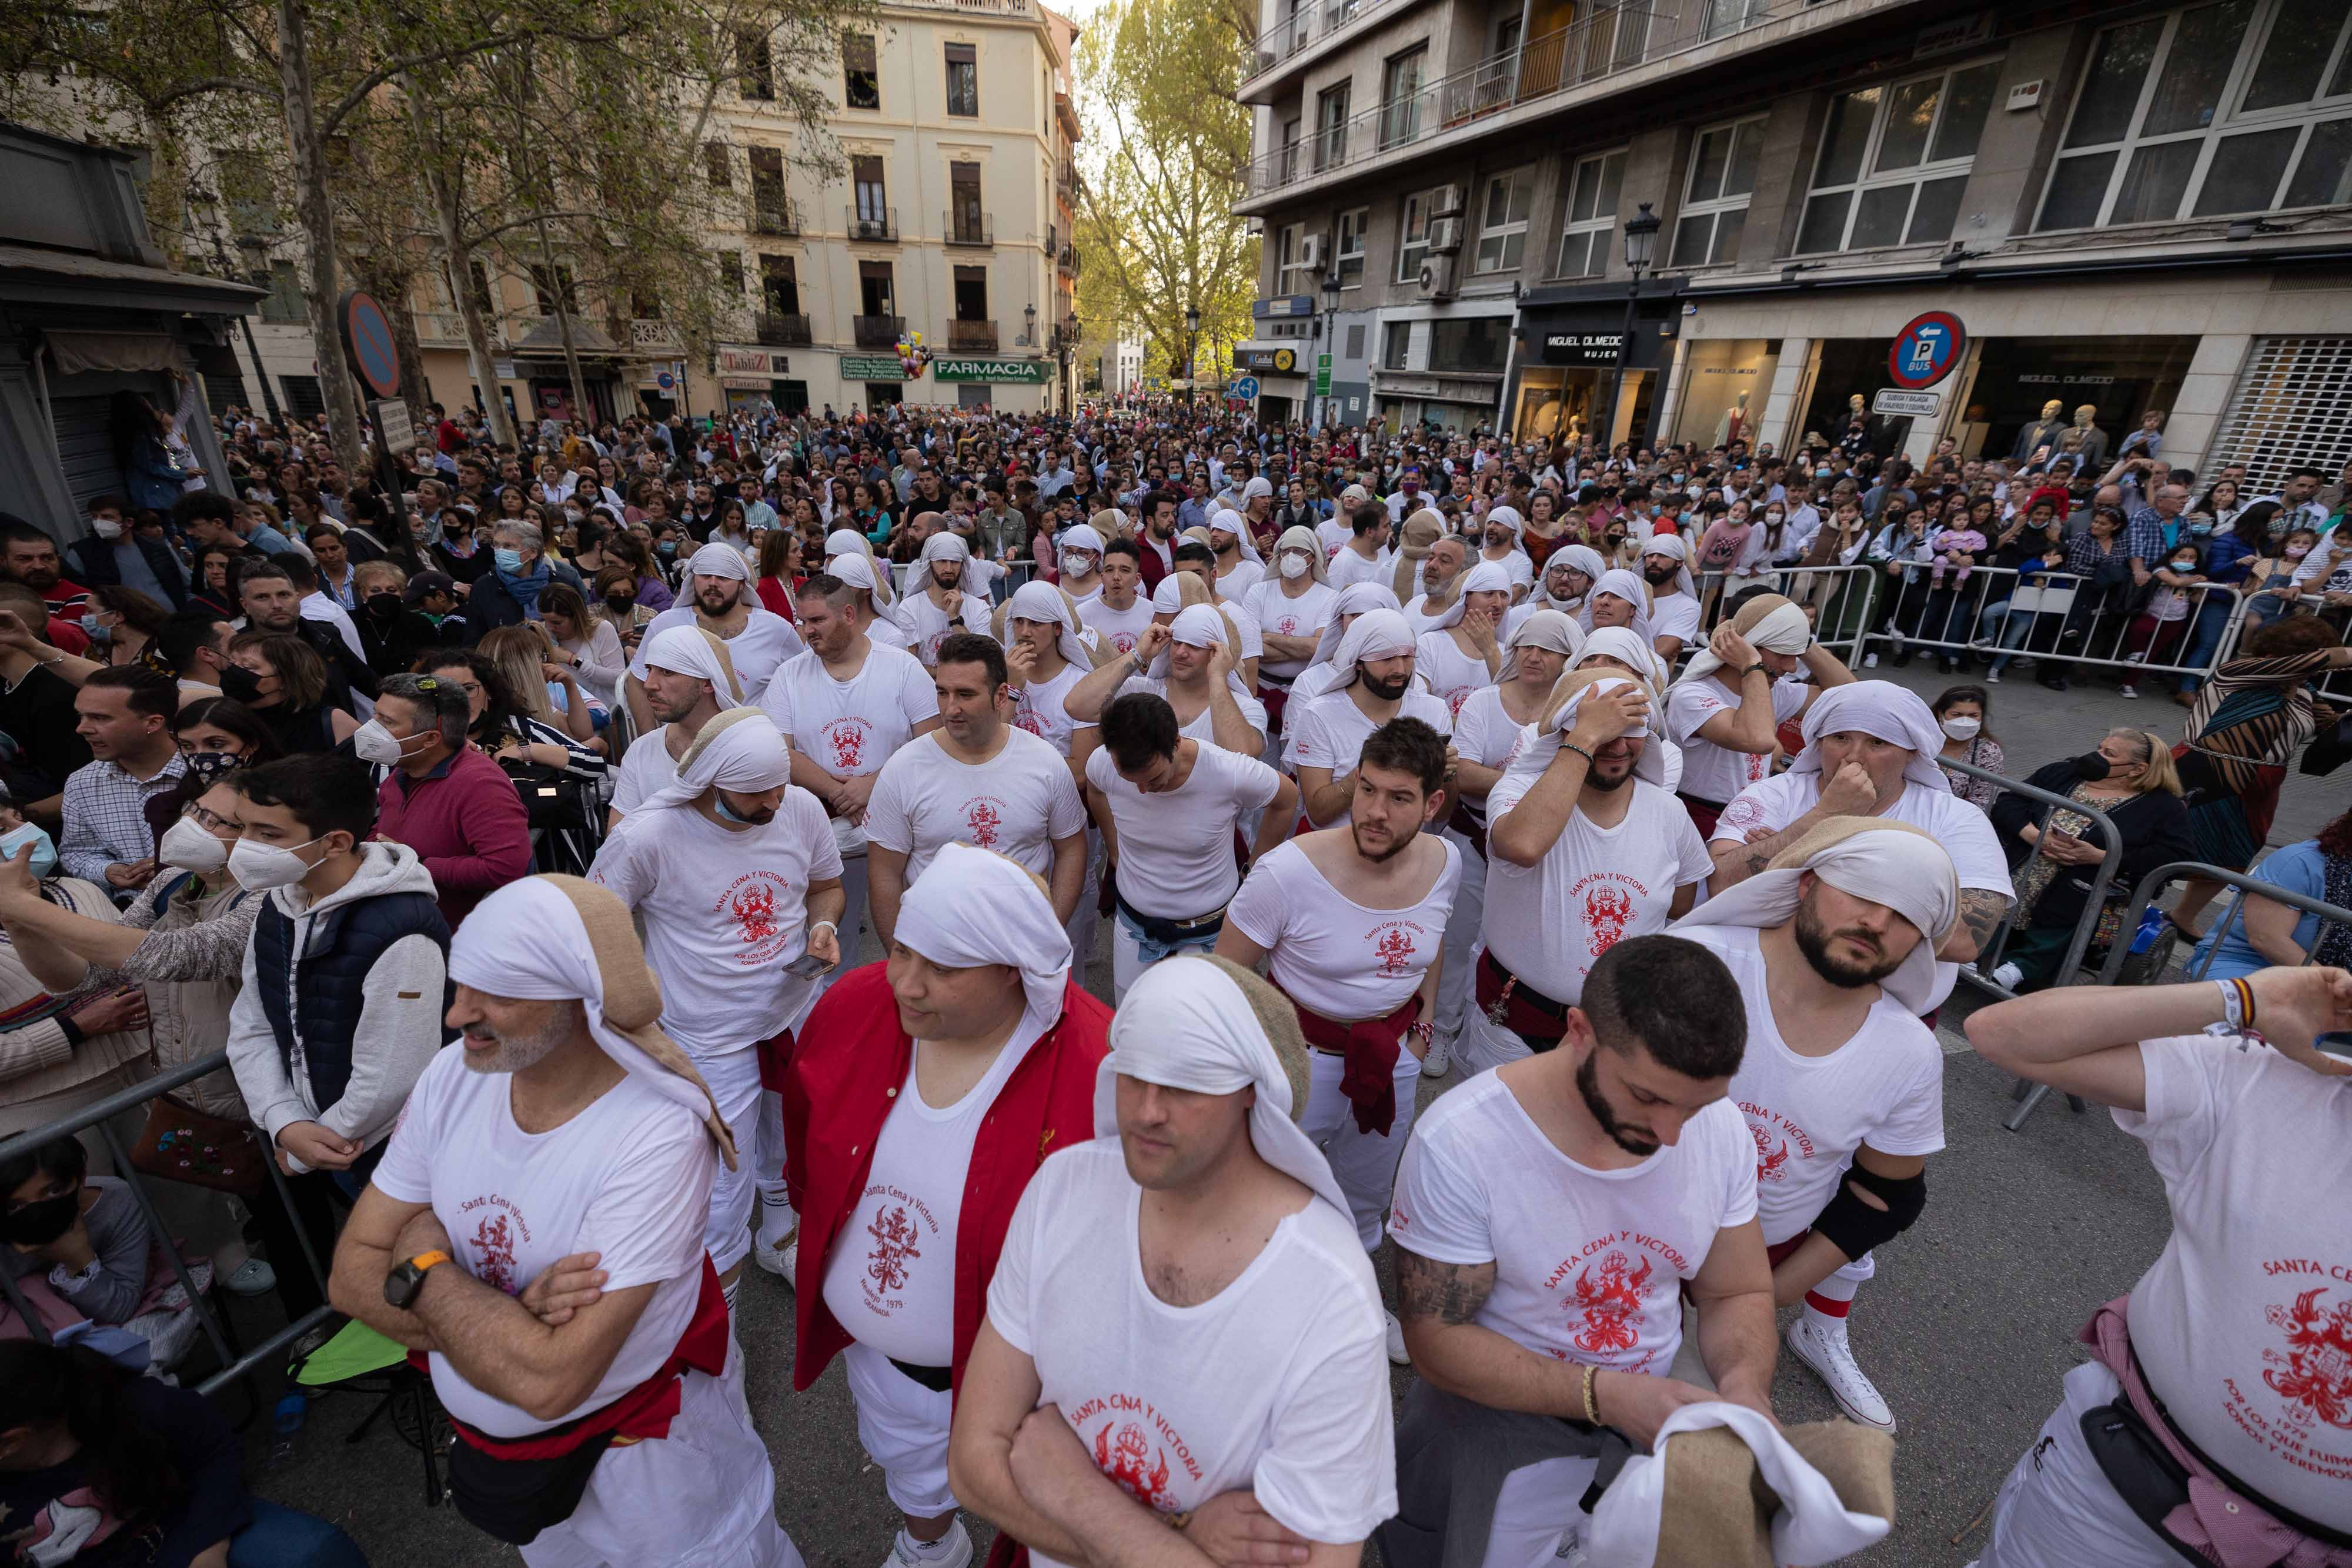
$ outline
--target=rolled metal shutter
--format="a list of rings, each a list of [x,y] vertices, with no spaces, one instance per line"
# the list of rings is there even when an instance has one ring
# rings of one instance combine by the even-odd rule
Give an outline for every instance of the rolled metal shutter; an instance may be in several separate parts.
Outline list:
[[[108,394],[54,396],[50,401],[53,428],[67,485],[78,505],[101,495],[126,493],[127,481],[116,460],[110,415],[110,398]]]
[[[2256,339],[2203,466],[2215,472],[2232,460],[2246,464],[2250,495],[2274,494],[2293,469],[2314,466],[2332,479],[2352,455],[2352,337],[2278,337]]]

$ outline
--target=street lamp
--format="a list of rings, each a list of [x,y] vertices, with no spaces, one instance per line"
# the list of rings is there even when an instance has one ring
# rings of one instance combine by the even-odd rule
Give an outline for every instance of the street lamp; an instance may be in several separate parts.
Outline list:
[[[1339,273],[1334,272],[1323,277],[1321,287],[1324,298],[1324,337],[1327,355],[1336,359],[1336,310],[1344,285]],[[1335,423],[1331,418],[1329,384],[1326,381],[1322,392],[1325,404],[1318,423],[1326,425]],[[1310,377],[1310,402],[1312,397],[1315,381],[1321,379],[1322,366],[1318,363],[1314,376]]]
[[[1654,261],[1655,237],[1662,225],[1650,203],[1640,203],[1638,214],[1624,224],[1626,258],[1631,276],[1617,360],[1603,417],[1599,423],[1604,465],[1612,452],[1615,414],[1628,366],[1635,322],[1635,309],[1642,278]]]

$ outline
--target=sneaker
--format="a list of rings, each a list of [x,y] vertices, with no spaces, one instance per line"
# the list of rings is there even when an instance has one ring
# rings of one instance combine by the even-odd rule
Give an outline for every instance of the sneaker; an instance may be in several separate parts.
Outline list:
[[[1878,666],[1880,657],[1876,652],[1870,652],[1864,658],[1864,668],[1874,668]]]
[[[880,1568],[968,1568],[973,1558],[973,1547],[968,1532],[960,1517],[953,1521],[946,1534],[934,1542],[918,1543],[902,1527],[895,1538],[891,1553]]]
[[[1410,1356],[1406,1347],[1400,1321],[1394,1312],[1383,1311],[1386,1322],[1386,1348],[1388,1356],[1391,1363],[1401,1366],[1410,1364]]]
[[[2139,695],[2134,683],[2126,682],[2119,687],[2118,694],[2121,697],[2131,700],[2137,700]]]
[[[2001,673],[1998,670],[1988,670],[1985,678],[1987,684],[2001,684],[2003,678]]]
[[[1800,1316],[1788,1331],[1787,1342],[1792,1353],[1819,1375],[1828,1387],[1840,1409],[1855,1422],[1891,1434],[1896,1431],[1896,1422],[1882,1396],[1854,1361],[1843,1329],[1824,1329],[1811,1313]]]
[[[1444,1078],[1451,1069],[1450,1047],[1454,1035],[1440,1031],[1433,1034],[1426,1054],[1421,1061],[1420,1076],[1426,1078]]]
[[[274,1290],[278,1279],[271,1265],[260,1259],[249,1258],[221,1281],[223,1287],[233,1294],[247,1297],[259,1296]]]
[[[2014,962],[2003,962],[1993,969],[1988,977],[1995,984],[2009,991],[2015,992],[2023,977],[2021,967]]]
[[[2146,650],[2129,653],[2126,657],[2126,664],[2136,664],[2142,663],[2146,657]]]
[[[783,1280],[788,1287],[793,1286],[796,1279],[797,1255],[797,1233],[779,1246],[772,1247],[755,1238],[751,1251],[753,1260],[757,1267]]]

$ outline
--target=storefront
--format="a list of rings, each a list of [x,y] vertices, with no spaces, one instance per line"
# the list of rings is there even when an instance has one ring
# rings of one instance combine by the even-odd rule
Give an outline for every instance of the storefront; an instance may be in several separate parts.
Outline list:
[[[942,389],[954,388],[958,407],[1035,409],[1043,407],[1043,391],[1053,379],[1053,364],[1042,359],[958,358],[940,357],[930,361],[929,372]],[[1035,394],[1007,396],[1004,389],[1035,389]]]
[[[845,392],[870,411],[884,410],[904,399],[906,370],[901,361],[894,355],[842,354],[839,358],[839,376]],[[856,385],[863,382],[862,390]]]
[[[1745,339],[1692,342],[1685,355],[1677,407],[1663,438],[1673,444],[1692,444],[1705,450],[1739,439],[1754,440],[1783,346],[1780,339]]]
[[[1517,369],[1509,395],[1507,428],[1519,440],[1575,442],[1601,435],[1595,423],[1609,416],[1612,389],[1623,368],[1606,444],[1645,441],[1654,425],[1661,370],[1672,356],[1674,326],[1670,293],[1644,294],[1638,305],[1630,344],[1627,340],[1625,297],[1622,289],[1580,287],[1533,290],[1524,297],[1518,321]]]
[[[2057,403],[2056,420],[2085,433],[2074,438],[2060,431],[2056,445],[2074,442],[2108,464],[2116,446],[2147,409],[2173,409],[2200,340],[2196,336],[2153,335],[2125,337],[2026,337],[1989,339],[1983,342],[1963,418],[1973,438],[1962,440],[1970,455],[2030,458],[2033,454],[2018,450],[2029,432],[2045,436],[2044,409]],[[2091,410],[2087,428],[2078,413]]]
[[[1309,403],[1312,350],[1298,343],[1244,343],[1237,347],[1234,354],[1234,374],[1255,377],[1260,388],[1255,405],[1255,417],[1263,426],[1306,419]]]

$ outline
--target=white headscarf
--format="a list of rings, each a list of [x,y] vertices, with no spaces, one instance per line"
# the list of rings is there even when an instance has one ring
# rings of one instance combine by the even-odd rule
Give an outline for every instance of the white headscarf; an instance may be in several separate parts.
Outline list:
[[[1801,655],[1813,644],[1812,628],[1801,607],[1780,595],[1761,595],[1743,605],[1729,623],[1759,650],[1790,656]],[[1710,645],[1702,645],[1686,665],[1677,683],[1704,679],[1722,667],[1722,662],[1714,655]]]
[[[941,529],[927,537],[920,552],[919,560],[926,566],[935,561],[947,560],[964,562],[971,559],[971,550],[965,540],[952,530]]]
[[[1660,531],[1643,543],[1642,554],[1667,556],[1684,563],[1679,569],[1675,580],[1675,590],[1687,595],[1696,591],[1687,562],[1689,553],[1687,545],[1679,535],[1671,531]]]
[[[1596,585],[1610,569],[1599,552],[1588,546],[1577,544],[1559,547],[1547,560],[1543,570],[1538,573],[1528,602],[1539,604],[1573,613],[1584,603],[1584,597],[1564,599],[1551,593],[1549,587],[1549,576],[1554,567],[1564,565],[1582,572]]]
[[[1350,616],[1359,616],[1374,611],[1386,610],[1402,613],[1402,605],[1393,591],[1387,584],[1365,581],[1352,584],[1338,592],[1330,618],[1320,633],[1312,664],[1331,662],[1342,638],[1342,622]]]
[[[1586,630],[1582,647],[1570,668],[1578,667],[1595,656],[1608,656],[1637,671],[1646,670],[1654,698],[1662,700],[1666,681],[1664,668],[1651,643],[1632,628],[1604,627]]]
[[[1225,531],[1235,537],[1238,550],[1242,557],[1263,567],[1265,563],[1256,551],[1245,515],[1237,508],[1228,506],[1211,511],[1206,528],[1212,531]],[[1265,483],[1253,479],[1253,485]],[[1210,542],[1214,549],[1213,538]]]
[[[878,566],[869,542],[863,534],[848,529],[837,529],[826,536],[826,571],[841,580],[864,589],[869,595],[877,617],[894,620],[893,606],[897,595],[894,575]],[[864,568],[863,580],[841,570],[845,564],[857,562]]]
[[[1171,570],[1166,574],[1152,592],[1150,601],[1153,612],[1157,614],[1174,614],[1182,609],[1181,573]]]
[[[1936,951],[1959,918],[1959,890],[1950,857],[1934,837],[1906,823],[1870,818],[1831,818],[1780,853],[1767,870],[1715,894],[1669,928],[1671,932],[1696,926],[1776,927],[1790,919],[1800,904],[1799,880],[1806,871],[1849,895],[1885,906],[1915,926],[1922,936],[1896,970],[1879,983],[1885,991],[1915,1016],[1935,1004],[1938,980]]]
[[[740,549],[734,546],[717,542],[703,545],[690,559],[687,569],[688,575],[703,575],[731,579],[748,585],[751,580],[748,564]]]
[[[1656,699],[1643,684],[1613,672],[1569,670],[1559,679],[1535,723],[1522,727],[1522,737],[1507,764],[1506,775],[1540,776],[1556,758],[1562,739],[1573,727],[1583,699],[1632,685]],[[1626,737],[1645,742],[1633,768],[1636,779],[1666,788],[1670,743],[1646,723],[1625,732]]]
[[[1020,587],[998,612],[994,628],[999,643],[1009,643],[1008,622],[1014,618],[1043,623],[1059,623],[1058,648],[1062,657],[1084,672],[1094,668],[1096,651],[1066,593],[1054,584],[1033,580]]]
[[[1815,698],[1801,724],[1805,747],[1790,767],[1790,773],[1822,772],[1822,765],[1819,742],[1822,736],[1856,730],[1912,751],[1905,768],[1905,779],[1929,789],[1951,794],[1950,780],[1935,760],[1943,747],[1943,733],[1924,699],[1904,687],[1884,680],[1865,680],[1829,688]]]
[[[1482,536],[1486,524],[1500,523],[1508,528],[1516,538],[1524,538],[1525,520],[1516,508],[1506,504],[1495,506],[1488,510],[1481,526]]]
[[[703,727],[678,762],[675,779],[649,794],[635,811],[625,818],[620,831],[625,831],[642,815],[657,810],[687,807],[713,786],[739,794],[757,794],[790,782],[790,749],[767,713],[757,707],[731,707],[717,715]]]
[[[1567,656],[1572,664],[1584,647],[1587,638],[1570,617],[1556,610],[1539,608],[1510,633],[1506,644],[1508,649],[1533,646],[1558,652]]]
[[[1122,1076],[1167,1088],[1218,1095],[1255,1088],[1248,1124],[1254,1148],[1267,1164],[1303,1183],[1342,1215],[1349,1213],[1348,1204],[1321,1152],[1295,1122],[1292,1085],[1246,994],[1213,958],[1181,954],[1146,969],[1121,1005],[1109,1030],[1110,1052],[1098,1068],[1096,1099],[1097,1136],[1117,1135],[1117,1080]]]
[[[710,683],[719,701],[730,707],[741,701],[743,694],[721,640],[694,625],[675,625],[666,628],[646,641],[642,657],[646,667],[689,674]]]
[[[1291,549],[1302,549],[1310,559],[1309,577],[1314,582],[1328,584],[1326,559],[1320,541],[1314,529],[1303,525],[1294,525],[1280,535],[1276,542],[1274,561],[1268,568],[1269,575],[1276,581],[1288,580],[1280,577],[1280,559],[1283,552]]]
[[[1381,609],[1363,612],[1339,641],[1331,661],[1337,674],[1330,690],[1343,689],[1353,681],[1362,663],[1415,653],[1415,636],[1402,612]]]
[[[1477,559],[1459,575],[1455,583],[1451,603],[1425,625],[1427,630],[1444,630],[1459,624],[1466,612],[1467,595],[1482,591],[1511,593],[1510,574],[1502,563]]]
[[[470,912],[451,938],[447,960],[449,980],[498,998],[583,1001],[589,1030],[599,1046],[628,1073],[703,1121],[730,1170],[737,1166],[733,1139],[707,1086],[687,1054],[656,1025],[662,1004],[658,986],[645,960],[626,908],[609,889],[576,877],[541,874],[524,877],[496,889]]]
[[[1651,593],[1648,584],[1640,573],[1625,569],[1612,569],[1603,573],[1585,598],[1578,612],[1580,623],[1589,633],[1594,630],[1592,611],[1594,600],[1605,593],[1633,604],[1635,612],[1631,629],[1646,644],[1653,643],[1654,636],[1649,619]]]
[[[1056,544],[1057,570],[1066,571],[1070,569],[1065,558],[1071,551],[1089,553],[1095,558],[1095,565],[1098,570],[1107,542],[1099,532],[1088,524],[1079,523],[1064,531]]]
[[[1073,964],[1070,940],[1034,874],[999,853],[961,842],[946,843],[903,896],[894,939],[937,965],[961,968],[1000,964],[1020,971],[1029,1017],[1037,1020],[1040,1032],[1061,1017],[1065,987]]]

